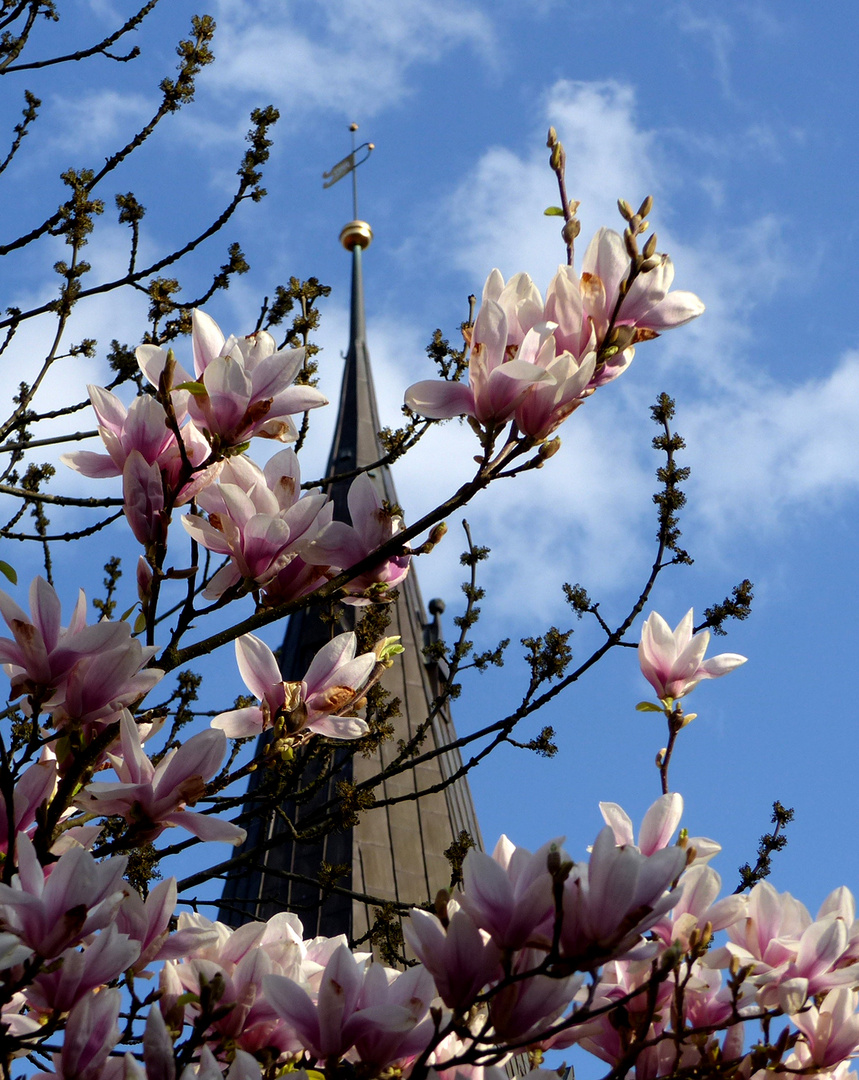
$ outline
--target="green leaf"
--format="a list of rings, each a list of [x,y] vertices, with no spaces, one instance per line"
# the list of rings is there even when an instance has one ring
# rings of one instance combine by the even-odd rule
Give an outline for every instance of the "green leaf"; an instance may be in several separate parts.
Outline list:
[[[653,703],[645,701],[641,701],[635,706],[636,710],[642,712],[653,712],[660,713],[664,711],[661,707]]]
[[[557,206],[550,206],[544,210],[544,216],[564,216],[564,212],[562,208]]]
[[[146,627],[146,618],[142,612],[137,615],[134,625],[134,633],[137,634],[141,633]]]
[[[0,560],[0,571],[13,585],[17,585],[17,574],[13,567],[4,561]]]
[[[200,397],[207,396],[207,391],[203,383],[199,381],[185,381],[172,389],[182,389],[187,390],[192,393],[192,395]]]
[[[124,612],[120,617],[120,621],[126,621],[130,616],[137,606],[136,602]]]

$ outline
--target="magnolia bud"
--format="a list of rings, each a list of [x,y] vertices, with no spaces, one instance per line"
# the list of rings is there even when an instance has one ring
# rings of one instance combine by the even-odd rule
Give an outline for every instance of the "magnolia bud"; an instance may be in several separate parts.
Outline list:
[[[655,254],[657,241],[657,234],[653,233],[648,239],[643,249],[643,254],[646,259],[651,257]]]
[[[561,439],[557,436],[552,439],[542,444],[539,449],[539,458],[544,461],[549,459],[557,453],[561,446]]]
[[[431,531],[429,537],[429,543],[434,546],[440,542],[446,534],[448,530],[445,522],[439,522]]]
[[[176,364],[175,355],[172,349],[168,349],[166,361],[159,380],[159,391],[165,395],[169,394],[173,386],[173,380]]]
[[[633,216],[633,212],[629,203],[623,199],[618,199],[618,208],[621,215],[626,221],[630,221]]]
[[[653,205],[653,198],[649,194],[643,201],[639,209],[638,214],[639,217],[644,218],[650,213]]]
[[[136,577],[139,598],[142,602],[146,602],[150,596],[151,586],[153,575],[152,570],[144,556],[140,556],[138,560]]]
[[[551,149],[556,145],[558,141],[556,129],[551,125],[548,130],[547,141],[546,145]]]
[[[581,224],[577,218],[571,218],[564,226],[562,230],[562,237],[565,243],[570,246],[579,234],[581,229]]]

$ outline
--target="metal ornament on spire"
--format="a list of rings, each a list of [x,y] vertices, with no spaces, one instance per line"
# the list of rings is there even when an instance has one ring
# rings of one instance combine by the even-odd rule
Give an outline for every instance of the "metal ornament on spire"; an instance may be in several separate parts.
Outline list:
[[[351,172],[352,183],[353,220],[344,227],[340,235],[341,244],[350,251],[357,247],[362,248],[368,247],[373,237],[372,230],[368,223],[358,218],[357,183],[356,169],[368,159],[375,147],[373,143],[367,142],[355,147],[355,133],[359,126],[353,122],[350,126],[352,141],[352,152],[336,163],[329,171],[322,173],[323,188],[329,188]],[[366,153],[360,159],[356,156],[365,149]]]

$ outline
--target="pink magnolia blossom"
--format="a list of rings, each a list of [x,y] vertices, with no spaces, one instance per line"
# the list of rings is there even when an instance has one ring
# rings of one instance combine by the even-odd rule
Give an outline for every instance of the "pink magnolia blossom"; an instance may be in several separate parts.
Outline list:
[[[131,890],[117,913],[116,927],[139,945],[140,955],[130,969],[138,975],[151,963],[186,955],[196,949],[212,943],[217,936],[213,928],[189,927],[171,932],[170,923],[175,911],[177,896],[176,880],[172,877],[161,882],[151,890],[144,901],[135,890]]]
[[[0,797],[0,852],[7,852],[13,847],[16,834],[27,830],[34,824],[39,809],[53,793],[57,780],[57,771],[56,760],[48,755],[46,747],[41,759],[28,767],[15,782],[13,797],[13,820],[9,822],[6,800]]]
[[[789,893],[780,893],[766,880],[755,885],[749,893],[746,918],[728,927],[729,945],[712,951],[707,955],[707,965],[715,967],[728,966],[731,956],[737,956],[742,966],[752,965],[753,974],[764,973],[794,959],[797,943],[813,921],[807,909]]]
[[[299,683],[284,683],[273,652],[255,635],[245,635],[236,641],[236,655],[240,673],[246,686],[260,700],[260,705],[224,712],[213,719],[211,726],[222,729],[230,738],[240,738],[258,734],[272,725],[279,716],[287,717],[286,731],[290,734],[305,730],[333,738],[358,738],[368,731],[367,723],[354,715],[340,715],[341,711],[353,705],[376,666],[377,658],[375,652],[356,656],[357,640],[354,633],[348,632],[335,637],[316,654],[303,680]]]
[[[155,545],[165,543],[171,515],[166,507],[161,471],[156,463],[148,464],[140,452],[134,449],[127,457],[123,470],[123,497],[125,517],[134,536],[148,553]]]
[[[507,314],[500,303],[485,298],[478,313],[472,332],[467,385],[458,381],[426,380],[413,385],[406,392],[405,403],[417,413],[432,418],[447,418],[464,415],[471,416],[484,425],[496,427],[507,422],[536,382],[546,381],[554,384],[554,378],[546,369],[524,360],[510,358],[508,350],[509,331]],[[520,328],[521,323],[513,333],[514,344]]]
[[[652,612],[643,625],[638,652],[642,672],[662,701],[672,702],[688,694],[702,680],[720,677],[746,662],[746,657],[731,653],[721,654],[706,661],[702,660],[710,638],[709,630],[693,635],[693,612],[691,608],[673,631],[658,613]]]
[[[304,362],[304,349],[277,350],[271,335],[262,330],[246,338],[225,338],[214,320],[203,312],[194,310],[192,340],[195,377],[176,364],[174,384],[181,384],[189,390],[188,411],[196,423],[219,449],[238,445],[256,435],[286,442],[293,441],[298,435],[290,416],[327,404],[327,399],[315,388],[293,384]],[[155,346],[144,345],[137,348],[137,359],[143,373],[156,387],[167,361],[167,352]]]
[[[8,594],[0,590],[0,611],[13,635],[13,639],[0,638],[0,663],[5,663],[11,680],[13,697],[40,692],[61,690],[70,669],[82,657],[118,647],[130,638],[130,630],[126,623],[103,621],[92,626],[86,625],[86,597],[81,589],[68,628],[61,627],[61,605],[54,588],[41,577],[35,577],[31,584],[29,594],[31,616],[27,615]]]
[[[535,328],[526,335],[518,354],[520,360],[529,362],[546,371],[553,378],[535,383],[515,410],[516,422],[521,432],[539,441],[544,440],[582,403],[595,371],[596,352],[591,350],[580,361],[570,352],[558,352],[556,338],[552,335],[553,324],[544,322],[539,330]]]
[[[678,826],[683,813],[683,799],[679,793],[668,793],[657,799],[648,810],[643,820],[639,835],[638,848],[644,855],[648,855],[667,846]],[[635,844],[631,819],[617,803],[600,802],[599,807],[606,824],[612,827],[616,843],[621,847]]]
[[[121,815],[131,824],[134,837],[141,842],[153,840],[168,826],[180,826],[201,839],[238,844],[245,839],[246,831],[215,816],[190,812],[185,807],[196,803],[205,793],[206,783],[219,769],[226,750],[226,737],[220,732],[212,729],[196,734],[179,747],[169,751],[155,767],[143,750],[138,729],[129,711],[124,710],[121,719],[121,755],[109,754],[109,759],[121,782],[92,782],[75,799],[75,804],[87,811],[105,815]]]
[[[101,454],[88,451],[78,451],[62,455],[64,463],[87,476],[96,478],[121,476],[129,453],[134,450],[142,454],[148,464],[159,462],[178,452],[175,436],[168,425],[164,407],[150,394],[140,395],[127,410],[116,395],[98,386],[89,385],[88,389],[91,403],[99,424],[98,429],[107,453]]]
[[[501,950],[488,936],[482,933],[468,914],[452,902],[448,909],[450,917],[446,927],[435,914],[418,909],[411,909],[408,922],[403,923],[403,932],[406,942],[433,978],[439,994],[446,1005],[452,1009],[468,1008],[476,996],[488,984],[501,976]]]
[[[99,423],[99,433],[108,453],[100,454],[89,451],[78,451],[61,455],[61,461],[90,478],[122,477],[129,454],[133,451],[140,453],[148,465],[157,465],[175,505],[181,505],[214,480],[221,466],[217,463],[197,470],[190,479],[186,474],[180,490],[185,467],[175,434],[168,424],[165,410],[158,400],[149,394],[139,395],[127,410],[115,395],[98,386],[90,385],[88,389],[91,403]],[[192,466],[201,466],[211,454],[211,446],[191,420],[182,427],[180,433],[186,457]],[[176,395],[175,408],[177,424],[182,424],[187,418],[186,395]]]
[[[0,919],[7,929],[17,934],[23,942],[46,960],[54,959],[66,949],[78,944],[91,933],[110,924],[129,889],[122,877],[127,861],[123,856],[97,862],[81,847],[70,849],[56,861],[47,875],[38,860],[34,847],[27,834],[19,834],[17,840],[18,870],[10,886],[0,882]]]
[[[285,975],[315,994],[329,956],[346,938],[303,941],[303,927],[296,916],[283,911],[265,923],[246,924],[235,930],[197,915],[182,913],[179,917],[179,934],[194,932],[210,935],[208,941],[201,941],[187,950],[183,963],[167,963],[164,969],[168,974],[162,982],[168,1013],[173,1006],[169,1003],[186,991],[198,996],[203,982],[217,977],[223,981],[224,991],[221,1006],[230,1006],[229,1012],[214,1025],[216,1031],[251,1053],[300,1054],[303,1048],[292,1030],[274,1011],[261,992],[263,978],[270,974]],[[198,1014],[193,1002],[185,1007],[185,1020],[192,1023]]]
[[[693,293],[680,291],[668,292],[674,277],[673,263],[668,255],[661,255],[655,267],[638,275],[621,303],[615,322],[615,326],[633,326],[638,329],[659,332],[682,325],[704,312],[704,304]],[[592,239],[584,255],[582,267],[582,288],[585,311],[594,323],[598,338],[603,338],[616,307],[621,283],[629,275],[630,259],[623,238],[612,229],[600,228]]]
[[[719,931],[734,924],[745,917],[747,909],[747,896],[735,894],[719,898],[722,883],[719,875],[712,867],[702,864],[692,864],[686,871],[678,888],[679,899],[667,916],[653,927],[653,932],[668,944],[676,942],[688,948],[691,934],[697,930],[702,932],[708,923],[712,931]]]
[[[82,949],[65,949],[60,958],[60,964],[49,971],[40,973],[25,993],[30,1005],[43,1014],[53,1012],[66,1013],[89,992],[105,985],[120,977],[139,957],[140,945],[118,930],[115,924],[111,924],[93,937]]]
[[[537,1035],[547,1029],[551,1023],[565,1012],[583,981],[583,975],[576,974],[561,978],[538,975],[510,983],[491,996],[489,1003],[489,1014],[497,1036],[502,1039],[515,1040]],[[526,949],[518,953],[512,969],[512,974],[523,974],[538,967],[545,956],[543,952],[531,949]]]
[[[299,545],[299,553],[308,564],[347,569],[363,560],[404,529],[403,520],[386,509],[370,477],[363,472],[350,485],[347,501],[351,525],[336,520],[326,525],[312,538]],[[358,595],[375,586],[394,587],[407,576],[411,556],[404,553],[381,561],[379,565],[363,573],[349,582],[347,589],[352,595]]]
[[[828,1069],[859,1051],[859,1017],[856,1012],[859,998],[855,990],[846,987],[830,990],[819,1007],[812,1004],[791,1018],[802,1034],[810,1062],[803,1061],[803,1055],[798,1046],[799,1064],[816,1066],[819,1070]]]
[[[680,821],[683,810],[683,799],[679,793],[673,792],[659,797],[648,810],[642,822],[638,837],[637,846],[646,856],[670,843]],[[632,821],[623,809],[616,803],[600,802],[599,807],[604,820],[612,828],[617,845],[636,845]],[[688,837],[684,843],[688,854],[694,849],[694,857],[689,866],[706,863],[721,850],[721,845],[706,837]]]
[[[293,451],[285,450],[271,459],[263,470],[245,458],[238,458],[224,466],[220,483],[199,494],[198,503],[209,515],[208,521],[197,515],[188,515],[182,519],[183,526],[194,539],[210,550],[230,557],[230,563],[219,570],[208,584],[204,596],[214,599],[243,581],[258,586],[266,586],[330,520],[327,497],[317,490],[300,497],[300,480],[297,460]]]
[[[120,1034],[117,1024],[121,1003],[121,993],[115,989],[104,989],[97,992],[91,991],[73,1007],[67,1019],[62,1050],[53,1055],[54,1073],[36,1073],[35,1080],[107,1080],[108,1074],[105,1070],[110,1052],[119,1040]],[[122,1075],[122,1071],[110,1073],[110,1080],[118,1080]]]
[[[326,966],[315,1001],[307,991],[288,978],[272,975],[263,978],[263,988],[270,1005],[296,1032],[302,1043],[311,1054],[322,1061],[343,1056],[355,1045],[362,1062],[383,1068],[399,1060],[415,1056],[431,1038],[434,1026],[427,1016],[434,991],[432,980],[425,968],[416,967],[396,975],[375,964],[365,965],[356,960],[345,944],[335,950]]]
[[[554,916],[553,883],[548,867],[549,855],[558,851],[561,840],[555,840],[544,845],[535,853],[513,845],[506,836],[501,836],[491,857],[475,849],[469,850],[463,865],[463,891],[458,898],[461,906],[481,929],[485,930],[499,947],[506,950],[520,949],[527,944],[550,944]]]
[[[837,912],[818,913],[817,919],[792,934],[780,934],[774,948],[766,948],[762,963],[753,964],[759,1002],[766,1007],[781,1006],[786,1012],[795,1013],[811,998],[821,995],[837,987],[859,983],[859,965],[851,954],[851,925]],[[742,951],[730,944],[727,950],[733,955],[742,956]]]
[[[84,656],[73,665],[67,677],[61,701],[57,693],[48,703],[55,726],[82,727],[88,737],[94,729],[113,721],[121,709],[129,707],[143,698],[163,678],[163,670],[144,666],[157,650],[157,646],[142,646],[137,639],[130,636],[130,629],[126,623],[114,624],[124,628],[124,639],[115,647]]]
[[[515,415],[520,430],[539,441],[545,439],[594,389],[617,377],[634,358],[633,342],[692,320],[705,309],[694,293],[668,292],[675,272],[668,256],[655,257],[655,265],[638,275],[618,308],[620,285],[630,272],[630,259],[621,236],[609,229],[600,229],[585,253],[581,279],[571,267],[560,267],[548,289],[545,305],[529,276],[519,273],[505,283],[498,270],[493,270],[484,287],[481,306],[472,332],[467,385],[460,381],[424,380],[407,389],[405,403],[420,415],[440,419],[466,415],[489,427],[498,427]],[[610,326],[634,328],[630,339],[597,360]]]
[[[621,957],[636,945],[642,933],[655,924],[679,899],[679,893],[668,891],[686,867],[686,851],[678,847],[661,848],[646,856],[631,846],[617,846],[612,829],[606,826],[599,834],[593,846],[588,865],[575,864],[564,886],[564,914],[561,932],[561,949],[563,954],[585,970],[610,957]]]
[[[145,667],[157,651],[156,647],[143,646],[132,635],[127,622],[104,620],[92,626],[86,626],[86,598],[81,590],[68,628],[61,628],[60,602],[52,586],[37,576],[30,588],[31,618],[27,616],[7,594],[0,590],[0,611],[13,633],[13,639],[0,639],[0,662],[5,662],[11,681],[13,698],[25,694],[37,701],[40,708],[50,712],[55,726],[82,726],[87,731],[95,724],[108,721],[123,707],[138,701],[164,676],[162,670]],[[31,707],[29,700],[25,705],[27,712]]]

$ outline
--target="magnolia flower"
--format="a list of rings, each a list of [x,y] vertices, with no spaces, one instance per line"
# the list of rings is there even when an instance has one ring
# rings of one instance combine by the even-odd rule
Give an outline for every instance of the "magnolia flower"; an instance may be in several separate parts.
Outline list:
[[[264,642],[249,633],[238,639],[235,646],[239,670],[247,688],[260,700],[260,705],[224,712],[213,719],[212,726],[221,729],[232,739],[259,734],[282,716],[286,719],[286,732],[292,734],[305,730],[331,738],[350,739],[364,735],[368,729],[366,722],[357,717],[339,714],[353,705],[377,664],[377,656],[372,652],[356,656],[357,637],[349,632],[337,636],[316,654],[303,680],[299,683],[284,683],[273,653]]]
[[[152,962],[187,955],[214,942],[218,936],[213,928],[191,926],[171,932],[170,923],[175,911],[177,896],[176,880],[172,876],[151,889],[145,901],[132,889],[119,909],[116,920],[117,929],[139,944],[140,954],[130,969],[136,974],[141,973]]]
[[[511,359],[508,350],[508,318],[504,309],[496,300],[484,299],[472,331],[467,385],[458,381],[428,380],[413,384],[405,394],[405,405],[422,415],[436,419],[467,415],[488,426],[498,426],[508,421],[534,384],[544,381],[554,384],[553,376],[544,368],[520,359]]]
[[[100,386],[88,385],[88,390],[91,404],[99,424],[98,430],[107,451],[104,455],[85,450],[61,455],[61,460],[70,467],[88,477],[99,478],[121,476],[128,455],[134,450],[142,454],[147,463],[161,463],[173,456],[179,456],[175,435],[168,425],[164,407],[151,394],[141,394],[127,410],[115,395]],[[176,418],[180,423],[184,416],[182,410]]]
[[[658,332],[682,325],[701,315],[705,306],[694,293],[681,291],[668,293],[675,274],[671,258],[662,254],[653,268],[637,275],[623,300],[614,321],[614,326],[632,326],[639,330]],[[617,306],[621,282],[627,278],[630,270],[630,259],[623,238],[613,230],[601,228],[592,239],[584,255],[582,269],[582,288],[585,311],[593,321],[599,338],[603,338]]]
[[[416,967],[399,974],[384,970],[377,964],[365,965],[357,960],[345,944],[336,949],[327,964],[315,1000],[293,980],[275,974],[263,978],[264,993],[271,1006],[296,1032],[303,1045],[316,1057],[323,1060],[341,1056],[355,1045],[361,1061],[381,1069],[398,1060],[416,1055],[430,1040],[435,1026],[427,1015],[434,992],[432,980],[425,968]]]
[[[157,650],[157,646],[142,646],[136,638],[132,638],[127,623],[120,622],[114,625],[124,628],[124,639],[115,647],[84,656],[75,663],[68,674],[62,699],[56,694],[46,705],[51,711],[55,726],[82,726],[88,735],[93,726],[111,722],[119,711],[136,703],[163,678],[163,670],[145,666]]]
[[[220,483],[199,494],[198,503],[209,515],[208,521],[195,514],[182,517],[182,523],[188,533],[207,549],[230,557],[230,563],[217,571],[203,593],[208,598],[216,598],[243,581],[260,586],[268,585],[278,574],[331,519],[327,496],[315,490],[300,497],[300,478],[296,456],[292,450],[285,450],[271,459],[263,470],[244,457],[225,464]]]
[[[617,847],[612,829],[607,826],[599,834],[593,846],[588,865],[575,864],[564,886],[564,915],[561,932],[561,952],[584,971],[612,956],[621,957],[637,944],[641,934],[655,924],[679,900],[679,893],[667,891],[686,867],[686,850],[675,846],[660,849],[647,856],[631,846]]]
[[[469,915],[452,902],[448,906],[450,917],[445,927],[435,914],[418,909],[411,909],[408,922],[403,923],[403,934],[407,943],[418,958],[432,975],[439,994],[449,1008],[468,1008],[483,987],[499,978],[502,972],[500,964],[502,953],[494,941],[483,935]]]
[[[830,991],[819,1006],[809,1005],[791,1018],[804,1037],[810,1062],[800,1062],[805,1065],[812,1065],[818,1069],[828,1069],[856,1052],[859,1047],[859,1017],[856,1013],[859,996],[854,990],[844,987]],[[807,1056],[800,1052],[800,1058]]]
[[[18,873],[13,876],[11,886],[0,882],[0,917],[5,927],[46,960],[53,959],[97,930],[110,924],[129,889],[123,880],[127,860],[123,856],[97,862],[82,847],[72,848],[53,863],[47,876],[26,833],[17,837]]]
[[[123,470],[123,500],[126,519],[133,534],[148,552],[154,545],[165,542],[170,520],[169,510],[166,509],[161,471],[156,463],[149,464],[138,450],[132,450],[127,457]]]
[[[86,625],[86,597],[81,589],[68,628],[62,628],[60,601],[53,587],[41,577],[36,577],[31,584],[29,594],[31,614],[29,618],[11,597],[0,589],[0,612],[13,634],[13,639],[0,638],[0,663],[7,664],[14,697],[42,690],[57,691],[63,686],[69,671],[80,658],[115,648],[130,640],[130,629],[126,623],[103,621],[92,626]]]
[[[581,279],[571,267],[561,267],[550,284],[545,303],[528,275],[519,273],[505,283],[499,271],[493,269],[485,285],[480,309],[471,334],[467,385],[460,381],[426,380],[413,385],[406,391],[405,404],[423,416],[440,419],[466,415],[489,427],[498,427],[515,415],[520,430],[541,442],[596,388],[615,378],[630,364],[634,354],[633,343],[689,321],[705,309],[694,293],[668,291],[675,272],[668,256],[655,256],[652,268],[637,275],[619,307],[620,285],[629,276],[630,258],[620,235],[605,228],[597,233],[586,251]],[[630,327],[625,337],[596,362],[610,327]]]
[[[45,746],[40,760],[29,766],[19,777],[15,783],[12,802],[13,816],[12,823],[8,819],[8,810],[6,799],[0,799],[0,852],[5,853],[14,845],[15,834],[28,830],[35,821],[40,807],[52,796],[57,780],[57,770],[56,761]]]
[[[291,416],[327,404],[327,399],[315,388],[293,384],[304,362],[304,349],[277,350],[273,337],[263,330],[248,337],[226,339],[213,319],[198,309],[192,315],[192,343],[195,377],[176,364],[174,372],[174,386],[190,391],[187,407],[192,418],[219,449],[238,445],[256,435],[288,442],[298,438]],[[157,387],[167,362],[168,352],[155,346],[143,344],[135,352],[143,374]]]
[[[469,850],[463,865],[463,892],[458,898],[461,906],[480,928],[488,932],[496,944],[504,949],[521,949],[525,944],[550,943],[554,916],[553,883],[548,868],[549,855],[558,852],[561,839],[549,842],[533,853],[522,847],[515,847],[506,836],[501,836],[491,857],[476,849]]]
[[[86,598],[81,590],[68,628],[62,628],[60,602],[54,588],[38,576],[30,587],[31,618],[5,593],[0,590],[0,611],[13,634],[13,639],[0,639],[0,663],[5,663],[11,680],[13,698],[25,695],[37,699],[40,708],[50,712],[55,725],[80,725],[86,728],[101,721],[108,722],[121,708],[141,699],[164,675],[160,669],[145,667],[157,651],[156,647],[141,646],[126,622],[104,620],[92,626],[86,626]],[[29,711],[32,705],[28,700],[24,708]]]
[[[114,923],[92,937],[83,949],[68,949],[62,955],[60,964],[40,973],[33,984],[25,990],[28,1003],[38,1011],[44,1013],[66,1013],[90,991],[103,986],[115,980],[139,958],[140,944],[118,930]]]
[[[220,732],[212,729],[199,733],[175,749],[167,751],[156,768],[143,751],[137,726],[128,711],[124,709],[121,720],[121,756],[112,754],[108,757],[121,783],[97,782],[88,784],[74,801],[82,809],[104,815],[121,815],[130,823],[135,838],[141,842],[154,840],[167,826],[180,826],[201,839],[238,844],[245,839],[246,831],[213,815],[194,813],[185,809],[186,805],[194,805],[205,794],[206,782],[218,771],[226,751],[226,737]]]
[[[672,702],[688,694],[701,680],[720,677],[746,662],[746,657],[731,653],[721,654],[706,661],[702,660],[711,636],[707,630],[693,635],[693,610],[690,609],[673,632],[658,613],[653,611],[644,623],[638,653],[642,672],[663,702]]]
[[[107,1077],[108,1058],[115,1044],[119,1041],[120,1033],[117,1025],[122,999],[118,989],[104,989],[90,992],[72,1008],[66,1022],[62,1051],[52,1054],[53,1073],[35,1073],[35,1080],[57,1080],[71,1078],[78,1080],[102,1080]],[[110,1074],[118,1080],[123,1075],[121,1071]]]
[[[528,332],[519,351],[519,359],[544,369],[553,378],[535,383],[515,410],[516,423],[521,431],[538,441],[544,440],[577,408],[583,403],[585,393],[594,373],[597,353],[591,349],[579,362],[571,352],[557,352],[558,344],[552,332],[554,324],[544,323]]]
[[[347,501],[351,525],[336,520],[326,525],[312,538],[298,545],[299,553],[308,564],[346,569],[360,562],[404,529],[403,520],[386,509],[371,479],[366,473],[362,473],[350,485]],[[354,595],[378,585],[393,587],[406,577],[410,563],[410,554],[401,554],[383,560],[376,566],[350,581],[346,589]]]

